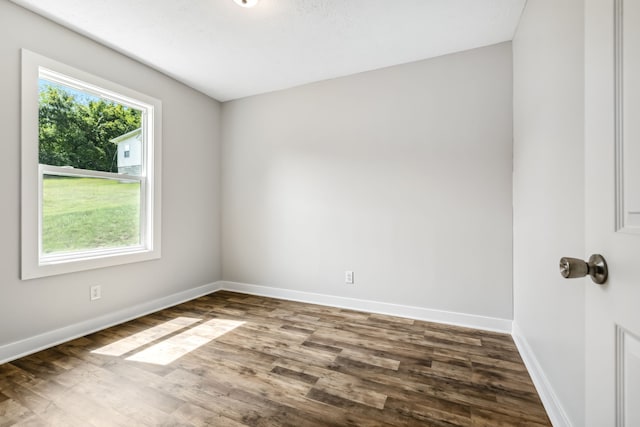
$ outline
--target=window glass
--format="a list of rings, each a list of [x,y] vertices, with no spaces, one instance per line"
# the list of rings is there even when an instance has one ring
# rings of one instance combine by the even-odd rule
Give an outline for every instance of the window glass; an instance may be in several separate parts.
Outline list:
[[[140,244],[140,182],[100,178],[74,177],[44,174],[43,181],[42,249],[44,254],[102,248],[122,247]]]
[[[39,163],[49,165],[118,173],[118,149],[129,151],[132,143],[141,144],[139,133],[131,138],[124,137],[135,131],[140,131],[142,123],[142,111],[40,77],[39,82]]]
[[[140,182],[104,177],[90,177],[94,171],[141,176],[143,157],[132,159],[130,155],[131,145],[138,146],[138,152],[144,151],[142,144],[142,111],[45,78],[39,78],[39,161],[41,165],[61,167],[65,170],[42,167],[41,252],[43,256],[54,253],[92,250],[106,248],[136,246],[141,244],[141,213]],[[83,170],[84,176],[69,176],[71,170]]]

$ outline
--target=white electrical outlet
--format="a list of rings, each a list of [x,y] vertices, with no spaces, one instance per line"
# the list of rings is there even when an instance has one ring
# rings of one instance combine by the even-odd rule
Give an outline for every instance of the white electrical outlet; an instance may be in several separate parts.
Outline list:
[[[353,284],[354,282],[354,272],[352,271],[345,271],[345,283],[349,284]]]
[[[101,286],[99,285],[95,285],[90,287],[90,299],[93,301],[101,298]]]

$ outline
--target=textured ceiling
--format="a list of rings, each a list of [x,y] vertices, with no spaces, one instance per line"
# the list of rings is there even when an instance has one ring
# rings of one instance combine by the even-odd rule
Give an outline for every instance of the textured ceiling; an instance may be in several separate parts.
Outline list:
[[[262,0],[252,9],[241,8],[231,0],[12,0],[13,2],[49,18],[155,68],[216,99],[224,101],[413,61],[511,40],[526,0]]]

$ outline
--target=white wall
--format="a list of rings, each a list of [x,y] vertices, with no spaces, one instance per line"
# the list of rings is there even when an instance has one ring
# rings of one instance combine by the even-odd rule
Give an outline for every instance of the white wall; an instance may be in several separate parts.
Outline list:
[[[585,232],[584,193],[584,71],[583,59],[584,27],[583,0],[529,0],[513,42],[514,59],[514,334],[526,342],[548,382],[551,392],[556,394],[560,417],[576,426],[584,425],[585,344],[584,339],[584,279],[565,280],[559,275],[558,262],[562,256],[584,257]]]
[[[500,318],[512,319],[512,213],[511,209],[512,139],[512,78],[511,43],[502,44],[225,103],[222,109],[223,139],[223,276],[225,280]],[[355,271],[355,285],[344,284],[344,270]]]
[[[0,185],[3,203],[0,212],[0,324],[0,347],[31,337],[203,285],[220,279],[219,190],[219,103],[155,71],[6,1],[1,1],[0,6],[0,126],[2,133],[2,166],[0,170]],[[20,48],[26,48],[160,99],[163,103],[163,169],[162,256],[160,260],[27,281],[19,281],[20,169]],[[89,286],[102,284],[102,300],[89,302]]]

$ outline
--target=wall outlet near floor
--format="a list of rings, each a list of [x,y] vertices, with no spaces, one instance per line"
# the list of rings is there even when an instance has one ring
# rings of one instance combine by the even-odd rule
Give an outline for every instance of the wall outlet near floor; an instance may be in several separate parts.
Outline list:
[[[96,300],[101,298],[101,286],[99,285],[95,285],[90,287],[90,297],[91,301]]]
[[[354,282],[354,272],[352,271],[345,271],[345,283],[349,284],[353,284]]]

